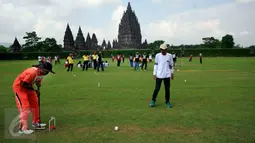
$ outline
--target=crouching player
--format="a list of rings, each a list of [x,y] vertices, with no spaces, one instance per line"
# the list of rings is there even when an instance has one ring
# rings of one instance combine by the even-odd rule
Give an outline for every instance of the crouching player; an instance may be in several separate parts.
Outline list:
[[[15,80],[13,84],[13,90],[15,94],[16,102],[16,104],[20,113],[19,117],[20,117],[19,129],[19,133],[28,134],[30,134],[34,132],[33,130],[29,130],[28,127],[27,122],[29,114],[32,112],[32,120],[33,126],[36,130],[36,128],[40,128],[44,126],[46,126],[46,124],[40,123],[40,116],[39,109],[37,93],[38,95],[40,91],[33,88],[33,85],[36,84],[39,86],[41,85],[42,78],[48,74],[50,72],[54,74],[56,73],[52,71],[52,65],[48,62],[42,63],[44,64],[34,66],[23,71]]]

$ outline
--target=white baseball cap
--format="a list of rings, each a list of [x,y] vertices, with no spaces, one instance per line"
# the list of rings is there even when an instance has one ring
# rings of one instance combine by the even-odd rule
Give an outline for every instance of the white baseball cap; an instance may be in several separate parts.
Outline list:
[[[164,49],[163,50],[167,49],[167,45],[165,44],[161,44],[160,47],[160,49]]]

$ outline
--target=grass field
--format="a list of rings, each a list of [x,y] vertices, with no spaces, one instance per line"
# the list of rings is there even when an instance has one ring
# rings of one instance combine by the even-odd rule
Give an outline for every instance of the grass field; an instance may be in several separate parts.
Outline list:
[[[77,67],[73,69],[76,76],[65,71],[63,64],[53,67],[57,74],[45,77],[41,91],[41,112],[42,120],[47,123],[49,118],[54,115],[57,119],[57,128],[54,132],[42,131],[36,132],[37,143],[74,143],[95,142],[99,143],[104,142],[138,143],[163,142],[183,142],[206,143],[210,142],[227,143],[254,143],[255,139],[255,58],[204,58],[203,64],[199,64],[199,59],[195,58],[192,63],[189,63],[187,58],[182,58],[183,62],[182,66],[177,66],[178,71],[175,72],[175,78],[171,83],[171,97],[172,109],[167,109],[164,105],[164,86],[163,84],[158,96],[157,105],[154,109],[148,107],[155,86],[155,82],[152,78],[152,72],[153,64],[149,64],[147,72],[135,72],[127,63],[121,64],[121,68],[117,68],[115,63],[110,63],[111,67],[102,72],[97,76],[91,68],[88,72],[83,72]],[[2,111],[6,108],[16,108],[14,96],[11,86],[13,81],[18,74],[31,65],[37,63],[35,59],[34,61],[1,61],[1,78],[0,107]],[[0,141],[5,143],[28,142],[27,140],[18,140],[4,139],[4,120],[1,120],[0,124],[1,130]],[[4,111],[0,113],[0,118],[4,119]],[[120,131],[114,131],[114,126],[118,126]],[[102,87],[98,88],[98,80],[100,81]]]

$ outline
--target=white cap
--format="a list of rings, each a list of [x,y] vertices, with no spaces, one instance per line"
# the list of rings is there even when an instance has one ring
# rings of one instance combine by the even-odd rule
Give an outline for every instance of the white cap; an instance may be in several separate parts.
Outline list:
[[[161,44],[160,47],[160,49],[164,49],[163,50],[167,49],[167,45],[165,44]]]

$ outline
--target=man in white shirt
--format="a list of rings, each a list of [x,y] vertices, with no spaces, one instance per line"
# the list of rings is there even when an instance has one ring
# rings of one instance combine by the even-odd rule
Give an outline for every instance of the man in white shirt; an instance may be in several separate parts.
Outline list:
[[[167,45],[165,44],[161,44],[160,47],[161,53],[158,53],[155,57],[155,63],[154,67],[153,76],[154,80],[156,80],[156,84],[153,95],[152,96],[152,100],[150,106],[150,107],[154,107],[155,105],[156,99],[161,86],[162,81],[164,81],[165,89],[165,105],[169,108],[173,107],[172,106],[170,103],[170,79],[174,80],[174,71],[173,64],[174,64],[172,55],[168,53],[167,52]]]
[[[202,54],[201,53],[199,54],[200,60],[200,64],[202,64]]]
[[[43,62],[43,57],[39,56],[38,57],[39,64],[42,64]]]
[[[174,64],[175,67],[176,60],[176,58],[177,60],[176,55],[174,51],[172,55]]]
[[[152,54],[149,54],[149,62],[152,62]]]
[[[41,60],[41,56],[38,56],[38,62],[42,61]]]
[[[58,61],[58,57],[56,56],[54,56],[55,65],[56,65]]]

